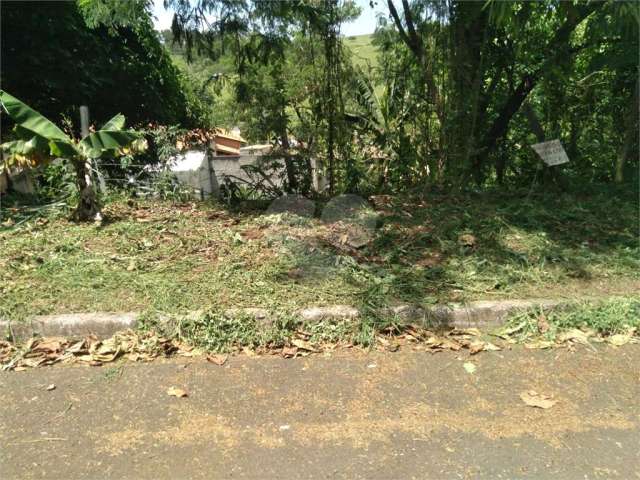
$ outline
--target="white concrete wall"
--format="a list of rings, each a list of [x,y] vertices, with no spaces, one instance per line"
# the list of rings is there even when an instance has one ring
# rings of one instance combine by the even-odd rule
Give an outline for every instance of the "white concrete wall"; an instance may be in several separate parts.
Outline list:
[[[260,165],[265,162],[273,162],[259,155],[221,156],[211,156],[207,159],[205,150],[191,150],[173,158],[171,170],[180,182],[193,188],[197,195],[203,198],[219,194],[221,186],[225,184],[225,178],[230,177],[232,181],[238,182],[238,179],[248,181],[253,180],[242,167],[248,165]],[[282,179],[277,176],[271,176],[271,182],[278,187],[282,184]],[[284,160],[275,160],[281,164],[280,174],[284,166]],[[273,173],[267,171],[264,173]]]
[[[274,159],[268,159],[259,155],[247,155],[243,154],[239,156],[214,156],[210,158],[211,165],[217,181],[218,188],[225,183],[225,178],[230,176],[232,181],[238,181],[238,179],[250,181],[251,177],[243,170],[242,166],[253,165],[261,166],[265,162],[270,163]],[[282,184],[282,179],[277,176],[272,176],[271,180],[274,185],[279,186]],[[284,167],[284,160],[278,159],[277,161],[281,166],[278,172],[279,175]],[[274,173],[268,170],[264,173]]]
[[[217,189],[212,181],[206,156],[205,150],[189,150],[171,160],[172,165],[171,170],[180,183],[187,185],[193,188],[197,196],[204,198],[217,193]]]

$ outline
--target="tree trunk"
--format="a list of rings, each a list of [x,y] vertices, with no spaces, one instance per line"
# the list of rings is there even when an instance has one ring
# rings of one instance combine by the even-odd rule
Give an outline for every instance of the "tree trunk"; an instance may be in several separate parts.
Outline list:
[[[335,176],[335,160],[336,122],[336,111],[335,107],[336,95],[336,63],[337,65],[336,53],[337,33],[335,29],[336,24],[335,15],[337,0],[325,0],[325,8],[328,15],[328,19],[325,26],[324,38],[325,58],[325,95],[326,109],[325,114],[327,122],[327,153],[329,172],[329,190],[332,195],[334,193],[336,181]]]
[[[89,159],[76,159],[73,162],[77,177],[76,179],[78,188],[79,196],[78,204],[72,218],[78,221],[95,221],[100,222],[103,218],[91,175],[91,164]]]
[[[290,146],[285,127],[283,134],[281,136],[281,141],[284,153],[284,158],[287,177],[288,184],[287,189],[287,193],[292,193],[298,189],[298,183],[294,164],[291,158],[290,151]]]
[[[284,159],[287,178],[287,193],[292,193],[298,189],[298,183],[294,164],[292,161],[290,153],[290,145],[288,137],[287,125],[288,121],[283,98],[282,108],[280,114],[280,135],[281,143],[284,154]]]
[[[639,94],[640,88],[640,77],[636,82],[632,98],[625,120],[625,134],[622,147],[616,159],[615,170],[615,183],[622,183],[624,179],[624,168],[626,163],[632,152],[634,144],[638,138],[638,132],[637,123],[640,112]]]
[[[540,143],[545,141],[545,136],[543,128],[537,116],[533,110],[530,104],[528,102],[523,105],[523,112],[526,117],[530,127],[534,133],[538,142]]]
[[[447,128],[451,133],[447,146],[450,158],[448,168],[459,187],[461,179],[468,168],[468,164],[475,141],[477,125],[483,123],[479,120],[484,117],[490,95],[483,87],[485,76],[484,56],[490,29],[488,11],[482,2],[456,2],[451,10],[452,22],[453,47],[451,53],[451,80],[455,93],[453,97],[454,107],[454,114]],[[494,89],[497,82],[491,80],[490,91]]]
[[[387,0],[387,5],[391,16],[402,40],[412,53],[416,59],[422,70],[425,81],[427,95],[434,106],[436,115],[439,120],[443,123],[444,109],[443,102],[436,84],[433,72],[429,61],[426,57],[426,51],[421,37],[417,32],[408,0],[402,0],[403,10],[406,29],[404,27],[400,18],[396,7],[392,0]]]
[[[573,53],[569,43],[571,35],[581,22],[603,5],[599,3],[593,2],[591,3],[572,6],[571,10],[562,26],[557,30],[552,40],[544,47],[544,51],[553,52],[549,58],[545,61],[533,72],[524,76],[514,91],[502,107],[498,111],[498,115],[481,142],[478,151],[472,162],[474,173],[477,179],[482,177],[482,168],[489,154],[506,134],[511,120],[541,78],[562,58]]]

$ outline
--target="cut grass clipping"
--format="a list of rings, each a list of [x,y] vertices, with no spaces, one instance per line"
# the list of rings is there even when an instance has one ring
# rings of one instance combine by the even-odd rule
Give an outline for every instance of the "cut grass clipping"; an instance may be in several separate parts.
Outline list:
[[[502,338],[507,339],[515,343],[523,343],[530,348],[545,348],[568,341],[576,343],[600,342],[604,341],[616,345],[622,345],[636,338],[640,330],[640,298],[615,298],[593,303],[578,303],[544,313],[539,310],[533,310],[517,314],[511,318],[508,324],[497,334]]]
[[[352,320],[326,320],[318,322],[300,323],[293,317],[281,314],[270,321],[261,320],[252,315],[243,314],[235,315],[227,315],[214,311],[199,311],[186,316],[174,316],[170,317],[147,314],[141,322],[141,329],[148,332],[155,331],[162,335],[207,351],[224,353],[246,349],[264,352],[281,348],[291,344],[297,340],[303,340],[312,345],[332,345],[345,344],[369,347],[375,342],[376,334],[385,329],[394,329],[392,322],[384,322],[373,317],[365,317],[356,321]]]

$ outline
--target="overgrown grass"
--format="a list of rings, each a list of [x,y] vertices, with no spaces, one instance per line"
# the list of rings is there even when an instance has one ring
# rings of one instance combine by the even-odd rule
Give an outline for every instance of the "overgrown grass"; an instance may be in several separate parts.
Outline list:
[[[272,325],[267,326],[258,322],[252,315],[225,316],[215,311],[207,311],[192,314],[169,322],[167,326],[162,327],[163,323],[150,323],[149,327],[156,329],[160,328],[163,333],[209,351],[224,352],[228,351],[233,347],[243,347],[254,348],[270,346],[281,346],[292,333],[291,325],[286,320],[279,320]]]
[[[132,204],[120,200],[107,206],[108,222],[101,227],[73,223],[49,209],[40,217],[25,217],[20,209],[3,209],[3,225],[0,230],[0,315],[17,318],[40,314],[80,311],[156,311],[179,314],[198,309],[221,311],[227,308],[258,307],[291,315],[302,306],[346,303],[370,312],[380,305],[399,302],[422,304],[470,299],[545,296],[572,298],[585,295],[636,294],[640,285],[637,198],[630,193],[606,191],[588,196],[471,194],[457,196],[432,194],[376,199],[382,220],[371,244],[358,250],[344,249],[331,240],[320,220],[290,222],[278,217],[265,217],[260,210],[230,211],[216,204],[175,204],[151,200]]]

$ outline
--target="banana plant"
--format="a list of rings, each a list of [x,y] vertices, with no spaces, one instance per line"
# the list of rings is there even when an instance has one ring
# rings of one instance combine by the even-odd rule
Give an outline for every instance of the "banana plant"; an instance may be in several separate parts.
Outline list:
[[[368,76],[362,70],[357,69],[354,76],[355,96],[355,112],[348,114],[356,123],[360,131],[370,135],[379,153],[377,165],[380,188],[388,181],[388,174],[391,169],[391,162],[407,161],[406,154],[410,147],[405,128],[405,124],[412,114],[410,95],[402,86],[397,78],[393,78],[384,85],[380,95],[378,95],[374,85]]]
[[[104,157],[116,157],[124,153],[125,149],[141,139],[140,134],[132,130],[124,130],[125,118],[122,114],[116,115],[98,130],[81,139],[71,138],[52,122],[16,98],[4,91],[0,90],[0,103],[3,109],[15,123],[13,131],[15,139],[1,144],[2,158],[6,166],[32,167],[44,164],[53,159],[60,158],[70,161],[75,169],[79,194],[79,201],[73,216],[79,221],[102,220],[101,210],[91,173],[91,161]]]

